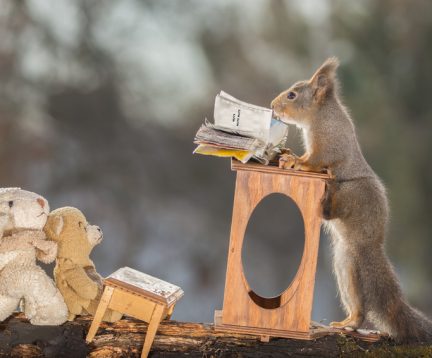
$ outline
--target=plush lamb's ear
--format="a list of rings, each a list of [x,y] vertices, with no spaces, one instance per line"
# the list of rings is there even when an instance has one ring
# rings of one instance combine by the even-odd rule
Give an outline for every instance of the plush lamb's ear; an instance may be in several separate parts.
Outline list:
[[[336,85],[336,70],[339,66],[339,62],[336,57],[332,57],[327,59],[315,73],[310,80],[310,83],[313,89],[313,94],[314,98],[317,102],[321,102],[331,91],[333,91]]]
[[[59,236],[63,229],[64,225],[64,220],[62,216],[56,216],[49,218],[49,223],[48,223],[51,230],[55,235],[55,236]]]

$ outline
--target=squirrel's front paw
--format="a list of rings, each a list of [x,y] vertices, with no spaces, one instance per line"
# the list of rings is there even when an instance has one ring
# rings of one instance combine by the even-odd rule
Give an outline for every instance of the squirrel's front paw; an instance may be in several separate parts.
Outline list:
[[[296,156],[292,154],[281,154],[279,158],[279,168],[284,169],[289,169],[294,168],[298,160],[297,156]]]

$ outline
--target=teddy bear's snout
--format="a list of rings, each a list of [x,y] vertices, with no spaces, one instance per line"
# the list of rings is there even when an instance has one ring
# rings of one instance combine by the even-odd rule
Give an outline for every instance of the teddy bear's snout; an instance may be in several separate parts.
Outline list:
[[[88,239],[89,241],[92,245],[96,245],[100,243],[103,239],[103,233],[99,226],[93,225],[89,225],[87,231]]]
[[[103,237],[103,233],[101,229],[99,228],[101,227],[96,226],[97,233],[99,234],[98,242],[102,241]]]
[[[99,236],[97,240],[98,245],[103,239],[103,235],[102,231],[98,226],[97,230],[99,234]]]

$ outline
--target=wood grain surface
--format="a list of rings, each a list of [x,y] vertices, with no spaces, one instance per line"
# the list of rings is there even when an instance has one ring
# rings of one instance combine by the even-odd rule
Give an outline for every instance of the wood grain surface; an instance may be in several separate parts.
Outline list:
[[[308,339],[311,320],[312,305],[321,221],[321,200],[325,190],[325,179],[328,175],[295,171],[295,173],[277,168],[256,164],[243,164],[233,161],[233,168],[237,173],[227,268],[222,317],[219,322],[215,322],[218,328],[239,328],[245,333],[249,330],[252,335],[261,332],[263,336],[268,335]],[[305,230],[305,240],[303,256],[297,272],[291,284],[280,296],[269,298],[261,297],[254,292],[249,285],[244,275],[242,259],[242,249],[245,232],[252,213],[261,200],[272,193],[280,193],[292,198],[297,205],[303,217]],[[286,224],[289,225],[289,217]]]

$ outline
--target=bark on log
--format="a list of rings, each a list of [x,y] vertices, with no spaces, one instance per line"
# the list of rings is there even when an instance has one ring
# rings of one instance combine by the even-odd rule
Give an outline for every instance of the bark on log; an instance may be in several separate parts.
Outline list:
[[[251,336],[216,332],[210,324],[187,323],[172,321],[165,321],[161,323],[149,357],[175,357],[185,355],[189,357],[351,357],[372,357],[432,357],[432,346],[413,345],[409,346],[397,346],[386,340],[370,343],[339,335],[326,336],[312,341],[273,338],[267,343],[260,342],[258,338]],[[87,346],[85,336],[91,322],[91,317],[79,317],[76,321],[67,323],[59,327],[33,326],[22,315],[17,314],[0,325],[0,356],[31,357],[114,357],[140,357],[147,325],[140,321],[128,318],[112,324],[102,324],[93,342]]]

